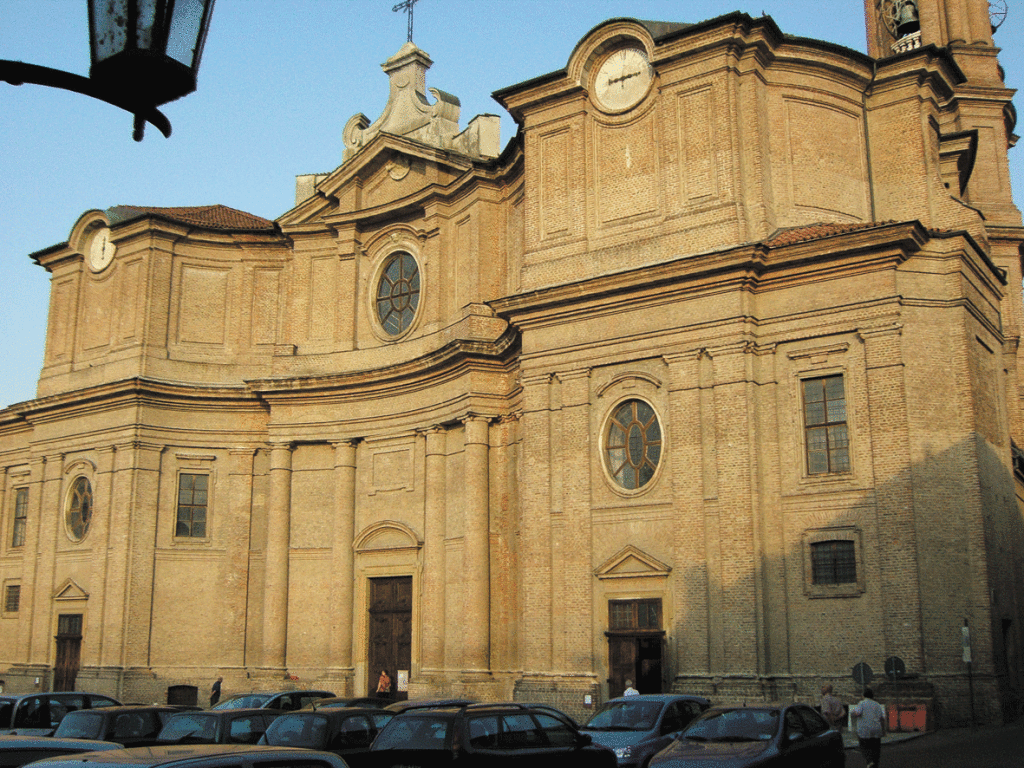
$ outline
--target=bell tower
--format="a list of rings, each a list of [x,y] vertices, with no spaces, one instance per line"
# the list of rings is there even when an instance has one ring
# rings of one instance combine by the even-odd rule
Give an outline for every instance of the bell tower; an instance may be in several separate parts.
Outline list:
[[[1021,227],[1021,215],[1013,203],[1009,179],[1008,151],[1019,138],[1014,134],[1016,113],[1011,101],[1014,92],[1005,85],[994,36],[1007,11],[1007,0],[865,0],[868,53],[882,64],[893,57],[911,55],[915,50],[932,46],[949,51],[965,79],[955,85],[954,97],[946,104],[941,132],[945,134],[960,133],[973,136],[975,147],[973,166],[967,187],[959,197],[967,204],[980,211],[989,225]]]

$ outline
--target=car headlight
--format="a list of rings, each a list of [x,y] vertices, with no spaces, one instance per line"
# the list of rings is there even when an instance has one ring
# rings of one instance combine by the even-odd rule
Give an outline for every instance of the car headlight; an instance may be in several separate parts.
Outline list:
[[[632,746],[625,746],[625,747],[614,748],[615,757],[619,760],[630,759],[632,752]]]

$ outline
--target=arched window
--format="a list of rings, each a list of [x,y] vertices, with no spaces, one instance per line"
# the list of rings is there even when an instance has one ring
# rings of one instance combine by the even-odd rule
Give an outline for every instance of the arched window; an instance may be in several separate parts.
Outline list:
[[[415,316],[419,301],[420,291],[420,276],[418,266],[412,255],[406,252],[401,252],[391,255],[381,272],[376,291],[376,307],[377,319],[386,334],[397,337],[410,327]]]
[[[608,472],[617,484],[628,491],[642,489],[653,477],[660,461],[662,444],[661,428],[654,408],[642,400],[630,399],[617,406],[610,419],[605,439],[605,458]]]
[[[66,529],[69,536],[73,541],[80,541],[88,531],[93,512],[93,505],[91,484],[87,478],[78,476],[73,483],[68,497],[65,517]]]

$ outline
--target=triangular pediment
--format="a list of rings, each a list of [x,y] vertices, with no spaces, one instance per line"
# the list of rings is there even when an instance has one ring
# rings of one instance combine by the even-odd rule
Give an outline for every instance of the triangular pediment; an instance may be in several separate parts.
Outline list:
[[[473,161],[456,153],[443,151],[410,139],[382,133],[331,173],[300,177],[296,187],[298,196],[295,207],[278,218],[277,222],[283,229],[301,228],[311,224],[338,223],[338,219],[351,220],[407,217],[415,209],[421,211],[428,198],[438,194],[473,167]]]
[[[672,570],[670,566],[632,545],[628,545],[595,570],[595,575],[600,579],[667,577]]]
[[[53,600],[63,601],[86,600],[89,598],[89,594],[79,585],[72,579],[67,579],[54,593]]]

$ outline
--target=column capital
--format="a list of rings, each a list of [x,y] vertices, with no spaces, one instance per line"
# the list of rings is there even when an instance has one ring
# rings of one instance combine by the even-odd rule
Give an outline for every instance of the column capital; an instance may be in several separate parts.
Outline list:
[[[491,418],[476,414],[470,413],[460,419],[465,427],[465,441],[467,444],[476,443],[489,445],[489,426]]]
[[[346,439],[331,442],[334,452],[334,464],[335,468],[344,467],[355,468],[357,447],[360,441],[359,439]]]

